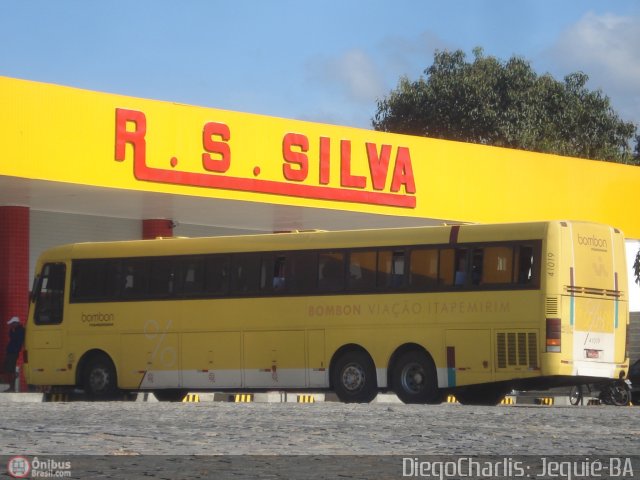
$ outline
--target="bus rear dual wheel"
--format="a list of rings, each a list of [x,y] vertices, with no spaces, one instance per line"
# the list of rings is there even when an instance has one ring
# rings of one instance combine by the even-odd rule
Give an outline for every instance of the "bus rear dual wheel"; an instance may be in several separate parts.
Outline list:
[[[375,367],[369,355],[362,351],[354,350],[345,353],[339,357],[331,371],[333,387],[338,397],[342,402],[349,403],[369,403],[377,396],[377,384]]]
[[[433,360],[424,352],[417,350],[412,350],[406,352],[399,357],[395,363],[392,372],[392,387],[397,396],[405,403],[413,404],[440,403],[442,396],[438,388],[437,381],[437,373]]]
[[[437,376],[434,363],[428,355],[420,351],[408,351],[401,355],[395,363],[392,374],[392,386],[394,391],[404,403],[437,403],[442,399],[437,386]],[[358,350],[345,353],[337,361],[332,370],[332,384],[339,399],[346,403],[369,403],[377,396],[377,383],[375,366],[367,353]]]

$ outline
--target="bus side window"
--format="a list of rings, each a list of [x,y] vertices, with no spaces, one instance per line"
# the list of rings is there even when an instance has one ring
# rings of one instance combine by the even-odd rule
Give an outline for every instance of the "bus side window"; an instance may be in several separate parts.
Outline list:
[[[232,294],[247,295],[256,294],[259,290],[259,285],[261,265],[261,254],[246,254],[242,255],[238,254],[233,256],[232,264],[231,287]]]
[[[455,265],[454,286],[461,287],[466,285],[468,280],[468,250],[463,248],[459,248],[455,250]]]
[[[288,254],[288,259],[286,271],[287,285],[288,291],[299,293],[308,293],[315,292],[318,287],[318,256],[316,252],[299,251]]]
[[[446,249],[441,249],[439,253],[439,265],[438,282],[440,287],[448,287],[454,285],[455,267],[455,250],[448,248]]]
[[[155,259],[150,259],[149,272],[149,280],[148,287],[150,296],[157,298],[166,298],[172,296],[175,291],[174,264],[171,258],[159,258]]]
[[[327,253],[319,253],[318,284],[320,290],[325,291],[340,291],[344,289],[345,257],[344,252],[331,252]]]
[[[277,293],[285,290],[287,286],[286,283],[286,257],[283,255],[278,255],[275,259],[273,263],[272,272],[272,285],[273,291]]]
[[[374,249],[370,251],[351,251],[349,258],[349,264],[348,287],[351,290],[361,291],[374,290],[376,285],[377,259],[377,253]]]
[[[114,282],[109,283],[108,271],[109,260],[78,260],[73,262],[72,267],[71,293],[70,300],[72,302],[106,301],[112,299],[114,293],[113,290],[108,288]]]
[[[426,249],[420,248],[411,250],[410,261],[410,284],[412,288],[423,289],[428,289],[433,288],[437,285],[438,273],[438,249]]]
[[[404,250],[380,250],[378,254],[378,287],[385,289],[395,289],[403,287],[405,283],[405,254]]]
[[[121,266],[121,293],[124,298],[129,299],[139,299],[147,297],[149,293],[150,261],[141,259],[123,259]]]
[[[261,263],[260,278],[260,282],[259,286],[261,292],[267,293],[271,292],[276,293],[280,293],[284,291],[286,284],[285,272],[286,260],[285,255],[263,254]]]
[[[483,284],[492,284],[496,285],[503,284],[508,284],[512,282],[513,272],[513,248],[510,244],[509,246],[491,246],[485,248],[483,267]]]
[[[230,274],[230,266],[231,260],[228,255],[213,255],[215,256],[208,257],[205,262],[204,293],[208,296],[220,296],[225,295],[229,292]]]
[[[177,293],[188,297],[199,296],[204,293],[204,271],[205,263],[204,258],[201,257],[197,258],[180,259],[176,270],[179,274],[179,284],[177,287]]]
[[[472,253],[471,270],[471,281],[472,285],[477,286],[483,283],[489,283],[485,280],[483,280],[484,264],[484,248],[474,248]]]
[[[60,324],[63,320],[64,292],[66,265],[61,263],[44,264],[35,298],[35,304],[34,319],[35,323],[40,325],[55,324]]]
[[[525,245],[521,245],[516,248],[515,273],[515,280],[518,285],[527,285],[531,284],[534,277],[534,251],[533,247]]]

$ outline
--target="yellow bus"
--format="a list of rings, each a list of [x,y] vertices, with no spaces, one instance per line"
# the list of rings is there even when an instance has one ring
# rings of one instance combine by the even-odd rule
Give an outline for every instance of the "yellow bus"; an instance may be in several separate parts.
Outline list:
[[[27,328],[25,363],[27,383],[45,388],[83,388],[91,398],[110,398],[120,391],[152,391],[161,399],[179,398],[187,391],[333,390],[343,402],[369,402],[380,391],[393,391],[406,403],[435,403],[452,393],[465,404],[495,404],[511,389],[527,390],[621,378],[627,372],[626,336],[628,320],[627,278],[623,233],[613,227],[581,222],[555,221],[534,223],[426,227],[326,232],[320,231],[203,238],[181,238],[65,245],[46,251],[38,260]]]

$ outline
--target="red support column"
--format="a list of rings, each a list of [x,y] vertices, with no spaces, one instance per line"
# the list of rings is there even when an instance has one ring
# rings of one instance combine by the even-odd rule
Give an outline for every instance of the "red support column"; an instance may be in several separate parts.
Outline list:
[[[153,239],[160,237],[173,237],[173,221],[165,219],[144,219],[142,227],[142,237],[144,240]]]
[[[5,351],[8,339],[8,332],[7,321],[14,316],[18,316],[22,324],[26,324],[28,309],[29,281],[29,220],[30,212],[28,207],[10,206],[0,206],[0,352],[0,360],[4,362]],[[21,374],[21,391],[25,388],[24,376]],[[18,365],[22,372],[22,355],[19,356]]]

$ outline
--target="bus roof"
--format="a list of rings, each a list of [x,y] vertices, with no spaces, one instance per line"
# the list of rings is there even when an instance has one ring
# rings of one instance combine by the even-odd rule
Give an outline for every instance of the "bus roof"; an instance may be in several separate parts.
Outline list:
[[[381,247],[397,245],[444,244],[451,243],[452,228],[457,230],[457,242],[477,242],[501,240],[530,240],[543,238],[551,222],[455,225],[396,228],[368,230],[326,231],[314,231],[189,238],[163,238],[151,240],[142,240],[76,243],[54,247],[44,252],[41,257],[48,261],[67,259],[158,256],[167,255],[189,255],[193,254],[274,251],[285,251],[311,249],[354,248],[373,246]]]

